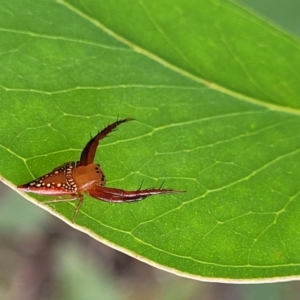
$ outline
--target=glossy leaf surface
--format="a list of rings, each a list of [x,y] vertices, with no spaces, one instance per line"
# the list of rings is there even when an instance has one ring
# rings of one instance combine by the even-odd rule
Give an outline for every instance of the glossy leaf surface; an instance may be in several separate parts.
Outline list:
[[[78,160],[83,147],[92,135],[119,117],[131,117],[138,120],[111,134],[98,149],[95,162],[100,163],[108,181],[107,186],[130,189],[137,189],[143,180],[145,186],[159,186],[164,179],[166,187],[188,190],[184,195],[156,196],[136,204],[120,205],[100,202],[87,197],[76,220],[79,229],[135,257],[183,275],[210,280],[263,280],[274,277],[297,276],[300,272],[300,232],[299,227],[300,211],[299,192],[300,172],[299,102],[300,86],[299,69],[300,59],[299,42],[234,4],[226,1],[127,1],[123,4],[119,1],[29,1],[13,1],[3,4],[0,13],[0,62],[1,66],[0,81],[0,170],[3,180],[12,186],[29,181],[50,171],[55,167],[67,161]],[[60,218],[71,220],[75,203],[58,203],[49,205]],[[33,201],[45,199],[31,195]]]

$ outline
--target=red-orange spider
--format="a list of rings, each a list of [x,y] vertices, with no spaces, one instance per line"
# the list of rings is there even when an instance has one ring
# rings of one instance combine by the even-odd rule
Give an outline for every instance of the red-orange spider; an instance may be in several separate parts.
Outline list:
[[[66,199],[60,199],[45,201],[42,203],[46,203],[79,200],[73,215],[72,221],[74,222],[76,216],[84,200],[83,192],[96,199],[111,202],[131,202],[141,200],[151,195],[171,193],[180,193],[185,191],[176,191],[172,189],[167,189],[159,188],[157,189],[151,188],[143,190],[139,189],[135,191],[127,191],[115,188],[105,187],[105,177],[101,169],[99,164],[93,163],[96,151],[100,140],[104,138],[119,125],[125,122],[134,120],[128,117],[127,119],[119,120],[110,125],[105,128],[89,141],[84,148],[81,154],[80,161],[74,162],[68,162],[54,169],[51,172],[25,184],[18,186],[20,190],[42,195],[51,195],[60,196],[71,195]]]

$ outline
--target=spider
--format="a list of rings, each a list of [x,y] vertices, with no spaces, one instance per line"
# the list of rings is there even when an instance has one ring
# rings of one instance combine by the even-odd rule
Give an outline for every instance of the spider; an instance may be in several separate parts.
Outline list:
[[[104,174],[99,165],[93,162],[100,140],[104,138],[118,126],[123,123],[134,120],[131,117],[126,119],[118,120],[105,128],[95,136],[91,138],[84,148],[80,156],[80,160],[76,162],[72,161],[55,168],[51,172],[25,184],[20,185],[16,188],[23,191],[43,195],[53,195],[58,197],[69,196],[68,198],[56,199],[55,200],[43,201],[43,203],[48,203],[79,200],[74,212],[72,220],[73,224],[84,200],[83,192],[98,200],[116,203],[125,202],[132,202],[142,200],[151,195],[177,193],[181,193],[186,191],[177,191],[172,189],[156,188],[140,189],[133,191],[129,191],[105,186],[106,182]]]

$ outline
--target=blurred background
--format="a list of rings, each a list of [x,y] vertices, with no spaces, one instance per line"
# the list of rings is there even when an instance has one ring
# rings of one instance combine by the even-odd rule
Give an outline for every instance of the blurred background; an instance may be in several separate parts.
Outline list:
[[[191,300],[197,299],[210,300],[250,300],[254,299],[275,300],[279,299],[292,300],[300,299],[300,282],[288,282],[284,283],[240,285],[234,284],[206,283],[180,277],[157,269],[110,248],[75,230],[41,209],[30,203],[0,182],[0,300],[78,300],[92,300],[96,299],[113,300],[133,300],[137,299],[150,300]],[[244,4],[295,36],[300,36],[300,0],[244,0],[238,2]]]
[[[300,298],[300,282],[291,282],[271,284],[226,284],[201,282],[180,277],[157,269],[110,248],[75,230],[56,218],[29,202],[0,182],[0,300],[128,300],[192,300],[196,299],[207,300],[282,300],[295,300]]]

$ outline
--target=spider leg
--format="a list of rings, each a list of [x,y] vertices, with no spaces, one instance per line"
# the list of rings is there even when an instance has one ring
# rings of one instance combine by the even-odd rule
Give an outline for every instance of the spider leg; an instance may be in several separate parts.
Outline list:
[[[93,163],[96,151],[99,144],[99,141],[107,136],[108,134],[116,129],[116,127],[125,122],[127,122],[135,119],[132,118],[126,118],[128,119],[124,119],[118,120],[112,124],[106,127],[89,141],[84,148],[81,154],[80,161],[80,165],[85,166],[89,164]]]
[[[47,200],[42,202],[44,204],[60,202],[65,202],[74,201],[78,199],[78,196],[75,194],[72,194],[68,195],[58,195],[58,197],[63,197],[58,199]]]
[[[143,179],[139,188],[138,187],[138,191],[140,191],[144,182],[144,179]]]
[[[83,195],[80,193],[78,193],[79,200],[73,215],[72,219],[72,223],[74,223],[75,219],[77,214],[80,209],[81,205],[82,206],[84,199]]]
[[[163,180],[159,188],[160,189],[162,189],[163,183],[164,185],[165,180]]]
[[[77,194],[79,195],[75,194],[67,195],[71,197],[65,197],[60,199],[56,199],[44,201],[41,203],[45,204],[52,203],[63,202],[67,202],[74,201],[79,199],[78,203],[75,209],[72,219],[72,223],[74,223],[74,221],[79,210],[83,202],[84,198],[82,194],[80,193]]]
[[[98,186],[88,191],[85,192],[90,195],[90,196],[99,200],[111,202],[133,202],[141,200],[147,197],[152,195],[163,194],[179,193],[186,192],[184,191],[177,191],[170,189],[149,189],[141,190],[139,189],[135,191],[127,191],[120,189],[106,187],[102,187]]]

